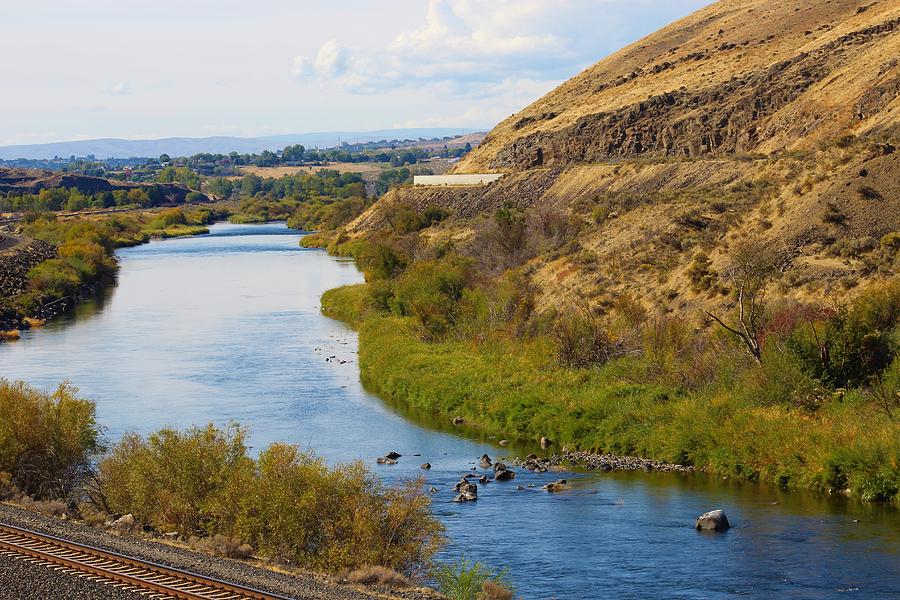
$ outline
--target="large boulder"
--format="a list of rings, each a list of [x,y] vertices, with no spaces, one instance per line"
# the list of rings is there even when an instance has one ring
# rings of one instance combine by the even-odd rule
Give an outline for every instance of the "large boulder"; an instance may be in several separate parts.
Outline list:
[[[719,509],[707,512],[698,517],[695,524],[696,530],[713,531],[725,531],[731,527],[726,515],[723,510]]]
[[[111,526],[118,531],[123,532],[130,532],[134,530],[137,525],[135,517],[130,513],[129,513],[122,516],[111,523]]]

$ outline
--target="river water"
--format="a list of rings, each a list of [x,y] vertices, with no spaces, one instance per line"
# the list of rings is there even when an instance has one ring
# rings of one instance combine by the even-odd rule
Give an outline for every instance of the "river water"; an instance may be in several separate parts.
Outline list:
[[[403,407],[390,405],[364,390],[359,378],[354,331],[319,314],[319,298],[326,289],[362,281],[353,264],[298,245],[300,234],[280,224],[254,225],[216,224],[206,236],[157,242],[120,251],[121,271],[115,288],[41,329],[23,333],[21,341],[0,345],[0,376],[50,388],[66,378],[97,403],[98,417],[111,441],[126,431],[148,432],[162,427],[237,421],[249,427],[254,448],[282,440],[310,448],[333,463],[362,459],[388,481],[425,475],[428,485],[438,488],[433,505],[451,540],[442,558],[466,557],[509,569],[511,578],[524,598],[873,598],[900,598],[900,513],[888,507],[857,504],[706,477],[655,473],[565,475],[575,483],[571,492],[550,495],[539,488],[560,475],[522,473],[513,481],[480,486],[477,503],[453,504],[451,487],[485,452],[493,457],[525,454],[533,448],[501,448],[482,435]],[[725,534],[702,534],[691,528],[697,515],[715,507],[725,509],[734,527]],[[376,466],[373,459],[391,450],[404,454],[397,466]],[[425,460],[434,466],[425,473],[418,467]]]

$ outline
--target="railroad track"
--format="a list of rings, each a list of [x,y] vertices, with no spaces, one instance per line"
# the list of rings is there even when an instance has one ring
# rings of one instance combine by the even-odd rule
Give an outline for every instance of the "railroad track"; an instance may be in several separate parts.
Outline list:
[[[49,566],[61,571],[113,586],[125,591],[135,592],[154,599],[214,600],[291,600],[286,597],[119,554],[6,524],[0,524],[0,554]]]

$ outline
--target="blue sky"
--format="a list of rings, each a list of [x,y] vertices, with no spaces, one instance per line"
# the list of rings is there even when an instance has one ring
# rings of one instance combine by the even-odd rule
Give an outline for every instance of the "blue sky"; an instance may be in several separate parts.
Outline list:
[[[397,127],[439,126],[488,128],[607,54],[707,4],[708,0],[343,0],[338,2],[197,0],[83,0],[77,3],[54,0],[1,0],[0,33],[0,145],[105,137],[150,138],[171,136],[256,135],[332,130],[364,130]]]

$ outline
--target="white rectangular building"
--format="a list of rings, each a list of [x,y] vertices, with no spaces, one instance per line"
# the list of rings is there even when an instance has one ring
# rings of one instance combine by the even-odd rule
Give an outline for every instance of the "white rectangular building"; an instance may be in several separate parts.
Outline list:
[[[455,175],[428,175],[414,176],[414,186],[470,186],[485,185],[493,182],[501,178],[504,174],[459,174]]]

